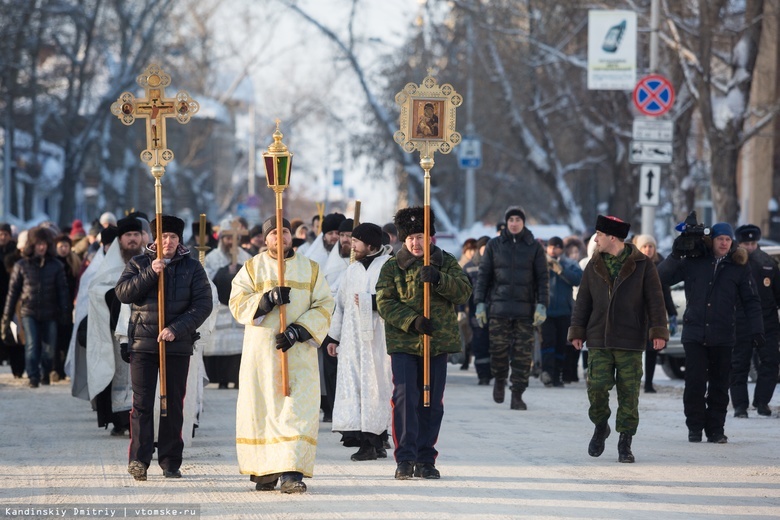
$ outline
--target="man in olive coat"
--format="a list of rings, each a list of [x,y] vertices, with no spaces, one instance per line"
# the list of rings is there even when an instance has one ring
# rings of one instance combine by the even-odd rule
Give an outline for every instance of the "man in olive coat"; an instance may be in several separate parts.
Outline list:
[[[642,358],[648,336],[656,350],[663,349],[669,337],[662,287],[654,263],[633,245],[624,243],[631,225],[615,217],[598,215],[596,226],[596,251],[585,269],[573,312],[568,338],[576,349],[580,350],[586,340],[588,348],[588,377],[589,417],[596,427],[588,448],[588,454],[596,458],[603,453],[605,441],[611,432],[608,422],[611,412],[609,406],[609,391],[617,384],[618,406],[616,417],[616,429],[620,434],[618,445],[618,462],[631,463],[635,460],[631,450],[632,437],[636,434],[639,421],[638,404],[642,374]]]
[[[414,476],[429,479],[438,479],[441,475],[434,465],[438,453],[435,447],[443,416],[443,399],[447,370],[447,353],[460,352],[461,346],[455,306],[466,303],[471,295],[471,286],[467,277],[453,256],[431,244],[430,266],[424,266],[424,209],[419,207],[401,209],[394,218],[403,245],[395,257],[388,260],[382,268],[376,286],[378,312],[384,320],[387,350],[390,355],[393,378],[392,411],[392,424],[397,468],[394,478],[404,480]],[[430,407],[423,407],[423,334],[430,336]],[[430,284],[430,319],[423,316],[423,305],[424,282]],[[431,211],[430,235],[435,235],[434,216]]]

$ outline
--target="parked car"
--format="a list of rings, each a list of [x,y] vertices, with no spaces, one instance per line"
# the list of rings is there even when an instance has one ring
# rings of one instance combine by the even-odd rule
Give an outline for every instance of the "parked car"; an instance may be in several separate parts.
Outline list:
[[[664,372],[670,379],[684,379],[685,375],[685,354],[681,339],[684,312],[686,302],[684,288],[684,284],[682,282],[671,287],[672,297],[678,312],[678,328],[675,335],[671,336],[666,348],[659,352],[657,364],[661,364]],[[761,240],[760,245],[761,249],[768,254],[780,265],[780,245],[774,242],[766,241]],[[755,381],[756,377],[755,366],[752,366],[749,376],[749,381]]]

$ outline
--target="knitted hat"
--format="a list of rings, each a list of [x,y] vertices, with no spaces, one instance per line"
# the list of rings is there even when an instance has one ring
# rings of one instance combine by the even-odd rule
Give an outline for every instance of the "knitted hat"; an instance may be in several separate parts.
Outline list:
[[[8,234],[12,234],[12,230],[11,225],[5,222],[0,222],[0,231],[4,231],[8,233]]]
[[[339,233],[346,232],[352,232],[354,226],[354,222],[353,219],[346,219],[339,225],[338,229]]]
[[[272,231],[277,230],[277,220],[275,216],[269,218],[263,222],[262,227],[264,240],[268,235]],[[292,232],[290,223],[287,219],[283,218],[282,223],[282,227],[286,228]]]
[[[525,214],[523,210],[518,206],[511,206],[505,211],[504,222],[508,221],[511,216],[519,216],[525,223],[526,219]]]
[[[738,242],[751,242],[760,240],[761,236],[761,231],[759,227],[755,225],[751,224],[747,224],[739,227],[735,230],[735,235]]]
[[[70,238],[75,240],[76,239],[80,239],[85,237],[86,235],[83,225],[82,220],[78,219],[75,219],[72,224],[70,234]]]
[[[183,220],[175,216],[169,215],[161,215],[162,233],[173,233],[177,234],[180,242],[183,242],[183,233],[185,224]],[[154,238],[156,239],[156,229],[157,219],[155,218],[151,223]]]
[[[111,225],[118,226],[118,222],[116,217],[113,213],[109,212],[104,212],[99,218],[99,223],[104,226]]]
[[[710,235],[712,239],[713,239],[719,236],[729,236],[733,241],[734,237],[734,233],[733,229],[730,224],[724,222],[720,222],[712,226]]]
[[[326,215],[323,219],[321,230],[322,234],[325,234],[331,231],[338,231],[340,225],[346,218],[343,214],[337,213],[331,213],[333,214]]]
[[[377,249],[382,246],[382,237],[383,231],[378,225],[371,223],[361,223],[352,230],[352,238],[357,239]]]
[[[657,243],[653,236],[648,234],[642,234],[634,236],[633,242],[636,247],[641,250],[645,245],[650,244],[657,249]]]
[[[143,228],[142,224],[140,220],[134,217],[125,217],[116,222],[117,236],[120,237],[124,234],[130,232],[142,232]],[[102,241],[102,234],[101,239]]]
[[[399,210],[394,217],[394,223],[398,231],[398,236],[400,241],[404,241],[410,234],[424,233],[424,207],[410,207]],[[435,217],[434,212],[430,209],[430,235],[435,236]]]
[[[628,235],[630,228],[630,224],[625,222],[618,218],[613,216],[608,216],[598,215],[597,217],[596,230],[608,235],[614,236],[621,239],[625,239]]]

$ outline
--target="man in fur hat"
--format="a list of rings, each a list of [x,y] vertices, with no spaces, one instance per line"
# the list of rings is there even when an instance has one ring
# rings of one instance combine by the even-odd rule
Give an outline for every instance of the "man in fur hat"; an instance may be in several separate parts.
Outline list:
[[[317,401],[319,386],[317,352],[327,333],[333,310],[333,299],[319,264],[293,251],[291,229],[288,221],[283,219],[283,237],[277,237],[276,216],[262,223],[268,250],[249,259],[234,278],[229,304],[232,314],[245,328],[236,417],[236,445],[240,473],[251,477],[258,491],[273,491],[281,479],[281,493],[304,493],[307,488],[302,478],[313,476],[319,424]],[[290,395],[286,397],[281,387],[280,359],[279,350],[287,353]],[[279,285],[278,260],[278,240],[282,240],[284,255],[284,286]],[[285,305],[286,329],[280,331],[280,305]]]
[[[392,411],[393,438],[395,443],[396,479],[410,479],[414,476],[429,479],[440,479],[440,472],[434,465],[438,453],[435,447],[443,416],[443,396],[446,380],[448,354],[462,351],[455,306],[465,304],[471,294],[471,284],[455,258],[434,245],[430,246],[430,265],[424,267],[424,208],[413,207],[399,210],[394,219],[399,235],[404,244],[395,256],[384,263],[376,287],[378,312],[384,320],[387,351],[390,355],[393,378]],[[422,334],[430,336],[430,407],[423,407],[423,339]],[[430,283],[430,318],[424,317],[424,285]],[[430,237],[435,234],[435,217],[430,212]]]
[[[730,383],[730,392],[735,417],[747,419],[750,402],[747,383],[754,352],[758,354],[757,378],[752,403],[760,416],[771,416],[772,412],[769,406],[777,383],[780,354],[778,350],[778,332],[780,332],[780,323],[778,319],[778,309],[780,305],[780,271],[776,262],[765,252],[760,249],[758,242],[761,237],[761,230],[757,225],[747,224],[736,228],[735,235],[740,247],[744,248],[749,254],[749,263],[761,302],[765,339],[765,344],[758,349],[754,346],[747,326],[749,322],[743,307],[738,306],[736,323],[737,341],[732,356],[732,369]]]
[[[722,444],[729,442],[724,430],[728,404],[732,349],[736,343],[735,323],[736,319],[736,304],[741,303],[747,320],[746,329],[754,346],[760,348],[765,344],[762,317],[761,303],[749,265],[747,251],[736,246],[731,225],[727,223],[717,223],[711,227],[710,235],[700,238],[704,254],[696,257],[688,256],[690,236],[679,235],[674,241],[672,253],[657,267],[662,283],[668,286],[685,281],[686,305],[682,341],[686,356],[686,370],[683,400],[689,442],[701,442],[703,429],[708,442]]]
[[[510,378],[512,394],[510,408],[514,410],[526,410],[527,406],[522,397],[529,381],[534,341],[534,328],[544,323],[549,297],[549,282],[545,250],[525,225],[525,214],[520,207],[509,207],[505,214],[506,227],[487,243],[484,255],[480,261],[478,281],[474,289],[475,315],[481,327],[489,324],[491,367],[494,380],[493,398],[496,403],[504,403],[506,382]]]
[[[162,215],[162,258],[157,258],[157,242],[150,244],[147,254],[138,255],[128,263],[116,286],[116,296],[121,303],[132,304],[132,315],[128,329],[130,366],[133,394],[128,472],[137,480],[146,480],[154,449],[154,408],[159,366],[159,344],[163,340],[166,349],[167,405],[167,417],[160,417],[157,447],[159,464],[166,478],[179,478],[184,443],[182,439],[183,407],[189,364],[198,327],[208,318],[212,310],[212,293],[206,273],[198,260],[190,257],[188,249],[181,245],[184,222],[175,216]],[[163,330],[159,331],[158,300],[158,277],[164,270],[165,322]],[[156,220],[150,225],[156,234]]]
[[[588,448],[588,454],[596,458],[603,453],[605,442],[611,431],[608,422],[611,412],[609,406],[609,391],[617,385],[618,407],[616,415],[616,430],[620,433],[618,445],[618,462],[633,463],[635,459],[631,449],[632,436],[636,434],[639,421],[638,404],[642,374],[642,359],[648,335],[655,350],[661,350],[669,339],[664,299],[659,278],[654,263],[633,245],[624,243],[631,225],[615,217],[598,215],[595,235],[596,251],[584,270],[568,333],[568,339],[578,351],[586,340],[589,352],[588,367],[588,395],[590,403],[589,416],[596,427]]]
[[[22,252],[22,258],[16,262],[10,280],[0,330],[3,341],[7,343],[13,340],[10,329],[10,323],[17,314],[16,304],[22,302],[17,315],[25,333],[25,360],[30,388],[37,388],[40,384],[49,385],[57,341],[58,320],[70,320],[71,306],[63,264],[56,259],[56,251],[51,231],[42,227],[36,227],[29,231],[26,244]]]

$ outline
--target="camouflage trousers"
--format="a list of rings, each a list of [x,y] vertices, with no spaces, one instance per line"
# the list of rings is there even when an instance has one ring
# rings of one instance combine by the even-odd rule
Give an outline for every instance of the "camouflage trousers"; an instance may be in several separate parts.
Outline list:
[[[590,420],[596,425],[606,422],[612,413],[609,406],[610,397],[608,392],[617,385],[618,410],[616,416],[616,432],[636,435],[639,419],[638,405],[641,379],[643,374],[642,363],[643,351],[635,351],[608,349],[590,349],[589,353],[587,370],[588,374],[587,390],[590,404],[589,413]]]
[[[489,345],[491,372],[494,378],[506,380],[509,374],[510,365],[512,370],[510,379],[512,391],[523,391],[527,388],[531,367],[534,342],[534,330],[531,322],[515,319],[490,318],[489,327],[490,347]]]

